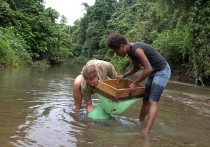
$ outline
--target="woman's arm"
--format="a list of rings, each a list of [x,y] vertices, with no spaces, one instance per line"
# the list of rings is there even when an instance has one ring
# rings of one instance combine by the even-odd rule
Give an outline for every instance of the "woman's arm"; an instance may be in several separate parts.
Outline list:
[[[119,81],[123,80],[122,79],[134,74],[135,73],[140,69],[140,67],[139,63],[138,63],[135,61],[131,59],[133,64],[133,68],[127,72],[122,75],[118,76],[117,79]]]
[[[140,64],[133,60],[132,59],[133,67],[133,68],[127,72],[123,74],[123,78],[127,77],[131,75],[132,75],[138,71],[139,71],[140,67]]]
[[[150,63],[143,50],[144,49],[139,48],[135,50],[135,55],[139,60],[144,67],[144,69],[140,74],[136,80],[134,80],[134,81],[130,86],[131,91],[135,91],[136,90],[136,86],[147,77],[153,72],[153,69]]]

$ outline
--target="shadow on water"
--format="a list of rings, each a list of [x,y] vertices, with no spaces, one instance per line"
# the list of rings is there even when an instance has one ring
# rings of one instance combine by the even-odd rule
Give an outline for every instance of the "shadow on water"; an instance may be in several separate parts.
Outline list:
[[[120,115],[113,115],[111,119],[107,120],[96,120],[87,117],[84,102],[80,113],[73,112],[74,106],[74,102],[72,94],[72,85],[75,77],[80,73],[81,65],[75,65],[65,64],[61,66],[13,69],[0,70],[0,142],[1,146],[49,146],[53,147],[64,146],[76,146],[80,147],[97,146],[117,146],[121,147],[134,146],[150,147],[157,146],[163,147],[198,146],[209,146],[210,130],[210,88],[206,88],[172,82],[169,83],[159,103],[159,111],[150,136],[146,138],[141,137],[140,133],[146,123],[140,123],[138,119],[140,107],[142,103],[140,99]],[[94,95],[93,103],[95,106],[99,103],[98,99]]]

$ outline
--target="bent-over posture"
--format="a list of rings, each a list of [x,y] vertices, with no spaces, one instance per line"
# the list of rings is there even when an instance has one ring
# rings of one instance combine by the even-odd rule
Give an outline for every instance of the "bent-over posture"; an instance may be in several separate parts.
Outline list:
[[[146,83],[145,84],[146,90],[145,95],[143,99],[143,104],[141,108],[140,117],[139,115],[139,120],[142,121],[144,120],[146,116],[148,116],[146,125],[143,131],[144,136],[149,134],[156,117],[158,109],[158,102],[165,87],[169,79],[171,74],[171,70],[168,64],[165,59],[161,56],[161,54],[150,45],[145,43],[139,42],[131,43],[127,42],[127,39],[122,35],[118,33],[117,33],[110,35],[106,43],[107,47],[112,49],[118,56],[124,57],[128,55],[132,61],[133,65],[133,68],[129,71],[118,77],[118,81],[133,74],[140,70],[140,68],[141,64],[144,68],[143,70],[135,80],[130,85],[130,89],[131,93],[136,90],[139,83],[146,79]]]
[[[110,78],[113,79],[117,77],[117,74],[115,69],[113,65],[109,62],[108,62],[101,60],[89,60],[83,68],[80,75],[77,76],[74,82],[73,87],[73,94],[75,102],[75,107],[76,105],[75,111],[79,111],[81,107],[82,98],[84,99],[87,107],[87,112],[90,112],[93,108],[92,102],[91,99],[91,95],[97,92],[97,89],[96,89],[98,82],[98,80],[105,80]]]

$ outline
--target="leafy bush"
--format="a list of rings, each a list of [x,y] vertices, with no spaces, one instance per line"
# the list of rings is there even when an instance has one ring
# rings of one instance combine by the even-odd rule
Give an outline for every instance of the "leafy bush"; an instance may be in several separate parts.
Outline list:
[[[5,46],[4,44],[4,47],[9,48],[7,55],[11,54],[10,55],[10,58],[14,57],[14,60],[17,60],[17,64],[16,62],[15,64],[16,67],[18,64],[23,65],[30,65],[31,63],[31,58],[29,54],[26,50],[27,47],[25,42],[21,37],[19,34],[16,34],[14,33],[15,31],[13,27],[9,27],[11,28],[3,29],[5,28],[0,28],[0,39],[8,45]],[[14,54],[14,56],[11,55],[12,54]],[[14,65],[10,65],[10,66],[14,66]],[[12,52],[12,53],[8,53],[10,52]],[[3,49],[3,46],[2,47]],[[12,51],[9,51],[10,50]]]
[[[8,42],[4,40],[1,38],[0,39],[0,64],[2,64],[7,67],[14,67],[18,65],[18,63],[17,56],[16,56],[14,51],[10,48]]]
[[[57,49],[55,48],[51,49],[51,52],[49,57],[48,58],[48,62],[49,60],[50,64],[58,64],[64,62],[64,60],[68,58],[69,57],[71,53],[68,48],[62,47],[61,47]]]
[[[188,51],[190,47],[190,45],[189,34],[187,30],[183,30],[174,29],[170,30],[167,30],[157,35],[157,38],[154,40],[153,45],[164,57],[169,63],[175,66],[177,64],[184,64],[184,63],[189,61],[189,55]]]
[[[122,72],[122,71],[126,71],[127,67],[129,67],[131,64],[130,60],[128,59],[130,58],[124,58],[120,57],[115,54],[114,55],[111,61],[111,62],[115,67],[117,69]]]

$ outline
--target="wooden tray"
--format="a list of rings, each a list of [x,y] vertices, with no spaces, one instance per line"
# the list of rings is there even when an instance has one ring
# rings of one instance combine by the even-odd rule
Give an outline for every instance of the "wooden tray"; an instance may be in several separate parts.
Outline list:
[[[129,85],[134,81],[132,81],[128,79],[124,79],[118,83],[116,79],[112,79],[110,80],[99,80],[98,83],[97,90],[98,88],[98,93],[99,93],[105,96],[110,99],[114,100],[115,101],[123,100],[135,98],[139,98],[144,96],[145,90],[145,86],[140,84],[138,86],[136,91],[131,93],[130,94]]]

